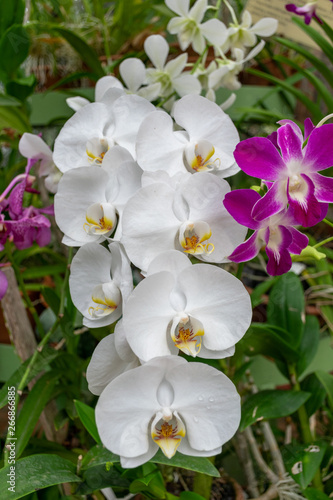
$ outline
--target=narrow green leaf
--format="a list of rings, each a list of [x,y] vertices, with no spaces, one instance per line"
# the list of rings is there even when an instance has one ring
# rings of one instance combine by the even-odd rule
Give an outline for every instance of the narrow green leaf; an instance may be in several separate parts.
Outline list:
[[[0,106],[13,106],[18,107],[22,105],[22,103],[17,99],[9,95],[4,94],[0,94]]]
[[[318,25],[326,34],[330,39],[333,43],[333,30],[323,19],[321,24],[318,23]]]
[[[6,128],[11,128],[17,131],[18,133],[22,134],[25,132],[31,132],[31,126],[29,120],[27,116],[19,107],[10,106],[0,106],[0,130]]]
[[[240,426],[241,431],[258,420],[284,417],[293,413],[310,397],[310,393],[299,391],[264,390],[252,395],[247,398],[242,406],[242,416]]]
[[[316,371],[315,373],[317,377],[325,389],[331,409],[332,409],[333,412],[333,375],[330,374],[323,371]]]
[[[301,387],[302,391],[309,392],[311,395],[309,399],[305,403],[306,412],[309,417],[315,413],[319,409],[323,402],[327,393],[317,377],[315,373],[311,373],[301,381]]]
[[[26,384],[28,384],[39,373],[48,366],[50,362],[56,358],[61,357],[62,353],[51,348],[47,346],[38,354],[34,365],[27,379]],[[7,382],[0,390],[0,408],[4,407],[7,403],[8,387],[18,387],[19,384],[23,376],[30,361],[29,357],[20,367],[10,378]]]
[[[101,442],[98,432],[95,419],[95,413],[94,409],[83,403],[75,399],[74,403],[79,417],[82,423],[86,429],[96,442],[99,443]]]
[[[52,371],[44,374],[35,384],[25,400],[22,408],[17,419],[15,435],[17,437],[16,446],[16,457],[19,458],[26,446],[30,438],[40,416],[44,408],[51,398],[54,391],[54,388],[59,377],[59,373]]]
[[[220,477],[220,474],[208,458],[202,457],[193,457],[182,454],[178,452],[170,459],[165,456],[161,450],[158,450],[156,454],[150,461],[154,463],[167,465],[175,467],[178,467],[193,471],[202,473],[214,477]]]
[[[293,22],[299,26],[319,47],[331,62],[333,62],[333,56],[332,45],[315,29],[309,25],[305,24],[303,19],[300,19],[294,16],[292,18]]]
[[[304,328],[304,312],[305,308],[303,288],[299,278],[294,273],[290,272],[281,276],[274,285],[271,291],[267,311],[267,320],[268,322],[284,329],[290,333],[293,348],[298,348]]]
[[[15,490],[8,493],[8,487],[10,486],[7,482],[10,471],[10,465],[0,470],[0,496],[4,499],[16,500],[36,491],[53,485],[74,482],[81,482],[81,479],[75,474],[76,466],[72,463],[56,455],[48,454],[38,454],[29,456],[19,460],[15,463]]]
[[[260,304],[261,304],[262,300],[262,295],[268,292],[277,280],[279,278],[275,277],[267,280],[261,283],[257,286],[256,286],[251,294],[250,298],[251,298],[252,307],[254,308]]]
[[[307,316],[302,337],[301,338],[300,345],[298,350],[299,354],[298,360],[296,364],[296,371],[299,377],[303,373],[310,364],[316,354],[319,345],[320,335],[320,327],[318,319],[314,316]]]
[[[30,267],[24,271],[23,271],[22,275],[25,280],[39,278],[48,275],[52,275],[57,274],[64,273],[66,269],[66,265],[64,264],[56,264],[52,265],[47,265],[34,267]]]
[[[319,71],[333,88],[333,75],[331,70],[327,66],[327,65],[314,55],[306,49],[300,45],[287,39],[279,37],[274,37],[274,40],[286,47],[295,51],[296,53],[301,55],[307,60]]]
[[[322,115],[321,111],[318,105],[317,105],[312,101],[300,90],[274,76],[268,74],[251,68],[247,69],[250,74],[258,76],[267,80],[279,86],[293,95],[303,103],[317,121],[321,119]]]
[[[254,107],[248,107],[242,106],[237,108],[237,111],[247,114],[256,115],[259,117],[261,117],[266,121],[272,118],[278,120],[282,120],[285,115],[277,112],[273,110],[266,110]]]
[[[319,467],[324,455],[327,445],[327,444],[321,441],[319,441],[309,445],[294,444],[285,446],[282,452],[285,465],[292,478],[304,489],[309,485]]]
[[[105,76],[105,72],[100,62],[97,54],[94,49],[87,44],[83,39],[72,31],[68,29],[60,27],[57,25],[47,24],[49,30],[54,31],[58,33],[69,43],[80,56],[86,65],[100,78]]]

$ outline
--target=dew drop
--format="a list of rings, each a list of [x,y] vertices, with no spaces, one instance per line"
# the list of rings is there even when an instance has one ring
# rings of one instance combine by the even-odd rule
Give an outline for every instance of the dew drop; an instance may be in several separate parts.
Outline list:
[[[198,419],[199,418],[195,417],[193,419],[195,423],[198,423]]]
[[[211,406],[207,406],[207,410],[210,410],[211,408]]]
[[[199,401],[203,401],[204,398],[201,396],[199,396],[198,399]]]
[[[216,400],[212,397],[210,397],[209,400],[209,402],[213,402]]]

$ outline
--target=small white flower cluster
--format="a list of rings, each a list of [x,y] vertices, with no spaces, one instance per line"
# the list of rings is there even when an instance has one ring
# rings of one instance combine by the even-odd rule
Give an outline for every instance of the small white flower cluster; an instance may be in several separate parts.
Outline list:
[[[205,364],[186,361],[183,356],[220,359],[232,355],[237,341],[244,335],[251,321],[251,308],[249,295],[240,281],[217,265],[228,261],[227,256],[244,240],[246,229],[235,221],[224,208],[223,200],[230,187],[224,178],[239,171],[232,154],[239,139],[235,126],[218,105],[203,97],[194,94],[183,97],[174,105],[172,117],[142,97],[111,88],[106,91],[100,101],[83,106],[65,124],[55,142],[53,160],[62,174],[55,199],[56,222],[64,234],[64,244],[79,247],[72,263],[69,284],[73,302],[82,314],[86,327],[101,327],[117,323],[113,333],[102,340],[94,352],[86,374],[90,390],[100,396],[96,409],[96,421],[102,441],[107,448],[120,456],[123,467],[134,467],[152,459],[159,447],[169,459],[177,452],[195,456],[211,456],[220,452],[222,444],[232,437],[238,427],[240,416],[240,399],[233,384],[223,373]],[[30,155],[40,144],[41,138],[26,133],[21,140],[20,150]],[[145,277],[134,289],[131,264],[137,266]],[[44,148],[44,163],[51,162],[50,151]],[[201,260],[201,264],[192,264],[191,257]]]

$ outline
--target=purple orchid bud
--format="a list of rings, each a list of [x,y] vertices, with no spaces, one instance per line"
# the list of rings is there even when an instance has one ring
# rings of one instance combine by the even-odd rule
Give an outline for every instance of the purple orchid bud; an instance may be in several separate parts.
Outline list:
[[[304,16],[304,20],[305,24],[309,25],[313,17],[314,18],[321,24],[322,24],[322,20],[317,16],[316,11],[317,3],[315,0],[314,2],[310,2],[306,4],[302,7],[299,7],[294,4],[288,4],[285,6],[286,10],[300,16]]]

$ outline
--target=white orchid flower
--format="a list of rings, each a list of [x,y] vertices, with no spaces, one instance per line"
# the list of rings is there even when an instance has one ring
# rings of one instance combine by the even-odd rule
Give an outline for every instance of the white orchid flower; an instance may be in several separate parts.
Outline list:
[[[122,95],[118,97],[111,88],[104,96],[107,101],[89,104],[78,111],[69,119],[61,130],[55,142],[54,151],[54,161],[62,172],[85,165],[102,165],[105,154],[112,146],[118,145],[127,149],[135,157],[135,144],[137,132],[142,121],[149,113],[155,109],[147,100],[135,95]]]
[[[221,46],[225,41],[227,34],[226,26],[220,21],[216,19],[211,19],[201,24],[201,22],[207,10],[208,6],[207,0],[197,0],[190,10],[190,0],[165,0],[166,5],[174,12],[178,15],[170,20],[166,29],[172,34],[176,34],[181,48],[184,52],[191,44],[197,54],[202,54],[206,47],[206,41],[213,46]]]
[[[119,375],[140,365],[140,361],[131,349],[127,341],[122,324],[122,319],[116,325],[114,333],[107,336],[101,340],[93,352],[91,360],[87,368],[86,376],[88,383],[88,387],[91,392],[96,395],[100,395],[106,386]]]
[[[193,456],[212,456],[221,452],[222,445],[232,437],[238,428],[240,417],[240,398],[233,383],[222,373],[211,367],[197,362],[189,363],[182,358],[174,356],[156,358],[141,366],[124,373],[111,382],[103,391],[96,406],[96,422],[100,437],[105,447],[120,456],[122,467],[127,468],[137,467],[151,459],[159,448],[170,459],[178,451],[183,454]]]
[[[229,59],[225,57],[221,59],[215,59],[219,67],[208,75],[208,87],[212,90],[216,90],[222,87],[232,90],[236,90],[240,88],[241,84],[238,80],[237,75],[243,70],[245,63],[254,58],[263,48],[266,43],[262,40],[257,46],[253,48],[245,58],[243,50],[237,48],[234,50],[235,60]]]
[[[167,250],[176,249],[206,262],[220,263],[228,261],[227,257],[245,238],[246,228],[238,224],[228,213],[223,205],[223,200],[226,193],[230,191],[230,185],[224,180],[205,172],[194,175],[185,175],[177,190],[165,182],[158,182],[147,185],[138,191],[129,201],[124,209],[122,223],[123,234],[121,240],[130,259],[134,264],[145,272],[151,262],[158,254]]]
[[[174,131],[174,125],[172,119],[166,112],[156,111],[150,114],[142,123],[137,136],[137,158],[139,164],[144,171],[166,170],[170,175],[188,171],[192,173],[198,172],[209,171],[221,177],[228,177],[238,172],[239,168],[235,163],[233,152],[239,141],[239,136],[236,128],[228,115],[222,111],[218,105],[201,96],[191,95],[182,98],[174,105],[173,114],[178,130]],[[179,130],[180,126],[185,130]]]
[[[225,54],[230,48],[234,56],[234,50],[238,48],[244,51],[246,48],[255,46],[257,42],[257,36],[268,37],[274,34],[277,30],[278,26],[278,22],[276,19],[267,17],[261,19],[252,26],[252,17],[249,11],[244,10],[241,17],[241,23],[239,24],[234,11],[230,4],[226,0],[225,2],[231,13],[233,21],[229,26],[227,33],[228,38],[221,47],[221,49]]]
[[[123,316],[123,324],[129,344],[138,357],[144,361],[163,355],[177,355],[180,350],[189,356],[220,359],[234,354],[234,346],[245,333],[251,323],[252,311],[249,295],[241,282],[231,274],[215,266],[199,264],[192,265],[189,259],[179,251],[171,250],[161,254],[154,259],[148,268],[147,277],[138,284],[125,305]]]
[[[186,66],[188,55],[182,54],[166,63],[169,52],[169,46],[166,40],[160,35],[151,35],[144,41],[144,48],[146,53],[154,66],[154,68],[148,68],[146,71],[147,82],[151,84],[160,84],[160,97],[169,97],[175,90],[180,97],[188,94],[200,94],[201,86],[196,77],[188,72],[183,72]]]
[[[93,241],[99,242],[111,236],[117,228],[113,238],[118,241],[121,236],[121,222],[123,210],[127,202],[141,186],[141,177],[142,171],[127,150],[118,146],[114,146],[107,152],[102,166],[81,167],[65,172],[59,184],[59,188],[55,198],[55,217],[58,225],[65,235],[63,242],[70,246],[80,246]]]
[[[51,150],[41,137],[37,135],[29,133],[24,133],[19,142],[19,150],[22,156],[28,159],[40,160],[38,172],[40,177],[45,177],[45,187],[52,193],[56,193],[60,179],[62,174],[56,166],[53,160],[53,154]]]
[[[119,319],[122,314],[123,305],[133,289],[132,274],[129,261],[121,245],[117,242],[112,242],[109,246],[110,251],[96,243],[89,243],[80,248],[75,256],[71,265],[71,271],[69,282],[71,296],[74,304],[84,317],[83,324],[88,327],[93,327],[95,328],[112,324]]]

